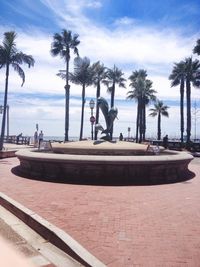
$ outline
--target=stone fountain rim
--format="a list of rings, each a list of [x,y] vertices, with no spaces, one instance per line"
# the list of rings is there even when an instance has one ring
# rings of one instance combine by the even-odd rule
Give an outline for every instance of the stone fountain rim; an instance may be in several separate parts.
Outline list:
[[[99,163],[103,164],[118,163],[123,162],[123,164],[134,164],[132,163],[143,164],[145,162],[149,164],[160,164],[158,163],[167,164],[170,162],[179,162],[188,160],[189,162],[193,159],[192,155],[184,151],[177,151],[165,150],[168,154],[162,153],[158,155],[127,155],[129,156],[123,155],[85,155],[63,154],[58,154],[39,151],[38,149],[23,149],[16,152],[16,156],[20,159],[28,159],[37,161],[40,160],[46,161],[63,162],[67,161],[71,162],[75,162],[80,161],[78,162]]]

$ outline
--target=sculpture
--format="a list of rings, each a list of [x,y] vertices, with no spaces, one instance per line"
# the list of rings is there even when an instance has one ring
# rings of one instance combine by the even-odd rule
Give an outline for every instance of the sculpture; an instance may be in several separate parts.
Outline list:
[[[100,131],[101,131],[101,134],[106,134],[106,135],[101,137],[101,139],[103,139],[107,141],[110,141],[111,139],[111,134],[113,127],[113,123],[115,119],[116,118],[117,118],[118,111],[117,108],[112,107],[109,111],[109,106],[107,101],[102,97],[99,97],[97,100],[97,104],[101,110],[105,119],[106,125],[106,127],[108,128],[104,129],[101,124],[96,124],[95,126],[95,130]]]

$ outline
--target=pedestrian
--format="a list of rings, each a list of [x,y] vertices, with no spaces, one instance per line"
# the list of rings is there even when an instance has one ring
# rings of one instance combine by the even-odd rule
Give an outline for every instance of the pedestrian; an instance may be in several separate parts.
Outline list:
[[[35,131],[34,136],[34,147],[37,147],[38,143],[38,133],[39,132]]]
[[[39,149],[41,144],[41,143],[43,140],[44,135],[42,129],[39,134]]]
[[[123,141],[123,135],[124,134],[120,133],[119,140],[122,141]]]
[[[163,139],[163,145],[166,150],[168,147],[168,135],[166,135]]]
[[[21,132],[18,136],[17,134],[17,141],[16,139],[18,145],[19,141],[19,138],[22,137],[22,133]]]

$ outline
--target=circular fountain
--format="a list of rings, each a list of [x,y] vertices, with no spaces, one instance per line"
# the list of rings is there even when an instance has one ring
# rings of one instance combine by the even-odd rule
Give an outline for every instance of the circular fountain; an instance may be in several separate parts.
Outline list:
[[[40,151],[36,149],[19,151],[16,154],[20,162],[19,170],[21,174],[38,179],[77,183],[104,184],[155,184],[176,182],[185,180],[189,178],[190,172],[188,169],[188,165],[193,158],[190,154],[183,152],[165,150],[161,147],[157,151],[157,148],[147,145],[128,142],[88,141],[80,141],[82,142],[54,143],[51,144],[52,148],[51,151]]]

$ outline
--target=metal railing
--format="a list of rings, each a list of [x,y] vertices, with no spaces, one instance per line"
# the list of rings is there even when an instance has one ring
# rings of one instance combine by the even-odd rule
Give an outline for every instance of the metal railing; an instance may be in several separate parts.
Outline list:
[[[24,136],[20,136],[13,135],[9,136],[5,136],[4,138],[4,142],[6,143],[9,143],[23,145],[29,145],[30,143],[30,137]]]

